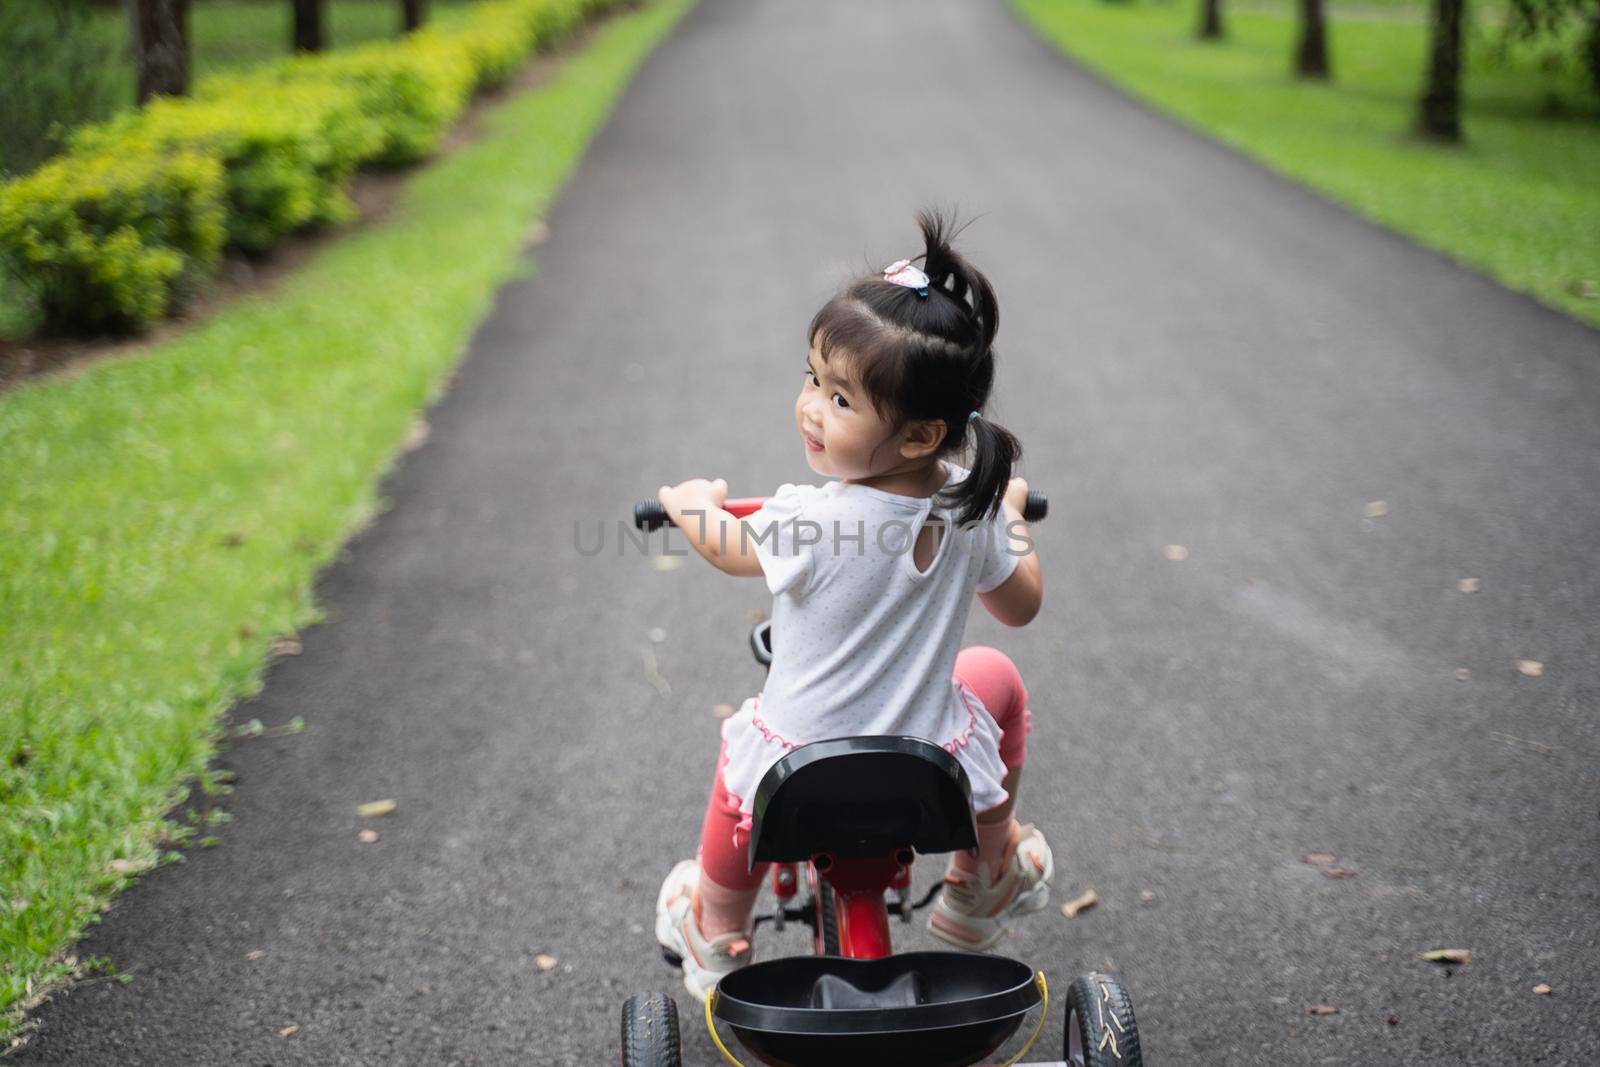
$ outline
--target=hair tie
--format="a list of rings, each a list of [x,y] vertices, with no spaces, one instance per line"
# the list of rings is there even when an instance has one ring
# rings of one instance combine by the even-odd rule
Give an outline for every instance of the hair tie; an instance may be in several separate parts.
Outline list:
[[[966,419],[969,423],[979,418],[980,413],[976,410],[973,410]]]
[[[884,279],[895,284],[915,289],[920,297],[928,297],[930,280],[924,272],[912,265],[909,259],[902,259],[896,261],[884,270],[883,275]]]

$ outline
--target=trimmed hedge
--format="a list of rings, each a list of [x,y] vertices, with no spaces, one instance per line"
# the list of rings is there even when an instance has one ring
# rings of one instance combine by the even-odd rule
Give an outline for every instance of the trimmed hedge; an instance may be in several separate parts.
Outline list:
[[[192,151],[162,152],[144,142],[130,141],[111,151],[65,157],[0,188],[0,256],[37,297],[48,325],[86,330],[117,330],[149,324],[173,307],[217,261],[225,236],[224,172],[218,157]]]
[[[392,166],[414,162],[432,154],[444,132],[469,102],[474,80],[469,48],[452,38],[442,40],[430,31],[419,31],[400,48],[387,43],[274,63],[245,75],[221,76],[201,84],[198,96],[205,98],[239,91],[240,87],[267,99],[291,86],[313,85],[325,90],[351,93],[363,118],[380,131],[376,143],[361,162]]]
[[[374,156],[382,138],[379,126],[365,115],[352,91],[333,85],[286,84],[269,93],[252,93],[235,86],[209,100],[158,98],[142,111],[127,113],[109,122],[80,129],[70,139],[72,150],[81,154],[115,152],[132,142],[154,144],[167,151],[190,151],[218,157],[225,172],[228,244],[253,253],[268,249],[283,235],[308,224],[347,221],[355,212],[344,190],[359,163]]]
[[[32,174],[0,187],[0,265],[15,274],[37,298],[49,331],[141,330],[173,312],[216,264],[223,245],[258,254],[297,228],[345,221],[354,213],[345,188],[359,166],[399,166],[428,157],[474,94],[506,84],[527,56],[566,37],[591,15],[630,0],[485,0],[448,30],[425,29],[400,40],[271,63],[249,71],[206,79],[193,98],[166,98],[73,134],[66,154]]]

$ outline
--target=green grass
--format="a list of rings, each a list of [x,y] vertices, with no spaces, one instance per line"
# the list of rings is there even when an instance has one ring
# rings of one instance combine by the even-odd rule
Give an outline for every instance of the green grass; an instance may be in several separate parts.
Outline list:
[[[1600,282],[1600,111],[1575,62],[1570,41],[1549,47],[1514,49],[1504,62],[1493,62],[1487,30],[1474,35],[1464,78],[1466,144],[1457,148],[1424,144],[1411,136],[1427,41],[1422,21],[1335,18],[1330,26],[1332,85],[1299,84],[1289,75],[1295,27],[1292,7],[1226,13],[1228,40],[1218,45],[1193,40],[1196,3],[1112,3],[1095,0],[1011,0],[1018,13],[1070,56],[1152,105],[1383,224],[1577,317],[1600,325],[1600,298],[1578,295]]]
[[[163,818],[212,756],[224,710],[259,687],[273,635],[293,633],[318,617],[311,595],[313,574],[377,507],[376,485],[420,408],[435,397],[497,286],[516,273],[521,235],[544,212],[639,62],[693,1],[658,0],[607,22],[588,46],[563,63],[548,86],[513,98],[486,114],[482,138],[412,178],[386,224],[334,243],[269,297],[243,300],[183,337],[134,357],[100,363],[70,381],[41,382],[0,399],[0,764],[0,1008],[68,970],[54,959],[129,876],[117,867],[150,865],[184,829]]]

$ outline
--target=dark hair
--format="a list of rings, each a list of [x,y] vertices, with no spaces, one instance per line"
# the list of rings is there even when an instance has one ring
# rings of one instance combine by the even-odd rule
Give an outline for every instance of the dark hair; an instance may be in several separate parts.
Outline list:
[[[899,429],[916,420],[942,420],[947,428],[935,458],[959,451],[972,433],[973,455],[969,476],[940,495],[946,506],[960,509],[958,525],[995,516],[1022,448],[1014,435],[981,414],[993,386],[995,354],[992,343],[999,323],[996,297],[986,277],[951,248],[953,222],[936,209],[916,213],[927,251],[917,257],[929,278],[928,295],[883,278],[882,273],[864,275],[847,284],[816,313],[807,331],[808,342],[817,340],[822,357],[831,361],[833,351],[842,350],[853,377],[866,391],[879,414]],[[969,421],[974,410],[981,416]]]

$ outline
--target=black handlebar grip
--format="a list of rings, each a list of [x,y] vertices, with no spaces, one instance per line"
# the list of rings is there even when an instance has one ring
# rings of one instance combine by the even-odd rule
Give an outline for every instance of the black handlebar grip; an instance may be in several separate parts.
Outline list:
[[[671,524],[671,520],[667,512],[656,498],[636,504],[634,508],[634,521],[636,528],[648,531],[652,531]]]
[[[1030,490],[1027,495],[1024,508],[1022,510],[1023,517],[1026,521],[1034,522],[1044,519],[1048,512],[1048,501],[1046,496],[1041,492]]]

